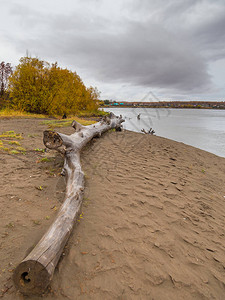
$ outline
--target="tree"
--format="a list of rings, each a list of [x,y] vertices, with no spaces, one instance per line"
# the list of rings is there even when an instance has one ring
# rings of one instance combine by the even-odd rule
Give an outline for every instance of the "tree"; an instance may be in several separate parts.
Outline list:
[[[3,60],[0,64],[0,96],[3,96],[8,86],[8,79],[9,77],[12,73],[12,68],[10,63],[5,63]]]
[[[104,100],[104,104],[107,105],[111,104],[110,103],[110,101],[108,100]]]
[[[34,112],[41,113],[42,106],[40,102],[44,102],[44,97],[47,96],[45,90],[45,84],[47,73],[47,69],[49,68],[49,64],[36,58],[24,57],[20,59],[20,63],[15,69],[13,73],[9,79],[9,90],[12,97],[15,108],[26,111],[30,112]]]
[[[37,58],[23,57],[10,78],[9,87],[10,94],[12,97],[15,108],[30,112],[61,115],[75,114],[81,111],[89,111],[96,112],[99,106],[98,101],[99,93],[96,88],[86,88],[80,77],[76,73],[69,70],[60,68],[57,63],[51,65],[47,62],[40,60]]]

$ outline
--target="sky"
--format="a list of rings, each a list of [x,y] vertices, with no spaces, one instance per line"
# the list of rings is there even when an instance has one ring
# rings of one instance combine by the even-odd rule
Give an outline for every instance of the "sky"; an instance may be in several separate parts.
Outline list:
[[[217,101],[225,101],[225,0],[106,0],[0,0],[1,13],[0,24],[0,61],[10,62],[13,66],[19,65],[19,59],[27,53],[32,56],[53,63],[57,61],[60,66],[77,72],[87,86],[96,86],[101,93],[101,98],[122,101],[208,100]]]

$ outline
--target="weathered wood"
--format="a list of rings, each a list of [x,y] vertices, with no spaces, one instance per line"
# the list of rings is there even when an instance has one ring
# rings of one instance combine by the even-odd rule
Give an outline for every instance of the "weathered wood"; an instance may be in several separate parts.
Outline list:
[[[60,151],[62,153],[61,147],[64,147],[65,160],[64,161],[63,174],[67,175],[66,196],[63,204],[53,223],[36,246],[26,258],[18,265],[13,274],[13,278],[16,288],[26,295],[41,294],[45,291],[53,276],[55,268],[73,228],[74,223],[78,216],[80,211],[83,197],[84,185],[84,174],[81,168],[80,157],[81,150],[93,137],[98,136],[112,128],[119,130],[123,121],[122,116],[118,117],[112,114],[110,114],[97,123],[89,126],[83,126],[75,121],[72,123],[75,133],[69,136],[64,134],[48,131],[44,131],[43,141],[46,147]]]
[[[143,134],[147,134],[154,135],[155,133],[155,131],[151,128],[147,131],[144,129],[141,130],[141,132],[145,133]]]

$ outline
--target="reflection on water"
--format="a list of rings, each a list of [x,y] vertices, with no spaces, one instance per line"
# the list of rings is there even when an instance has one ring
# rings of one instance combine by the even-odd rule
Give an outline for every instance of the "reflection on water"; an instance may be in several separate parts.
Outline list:
[[[156,109],[148,108],[122,108],[105,108],[104,111],[111,111],[118,115],[122,114],[125,119],[124,128],[128,130],[140,132],[143,127],[146,131],[152,127],[155,131],[157,136],[165,137],[177,141],[208,151],[220,156],[225,157],[225,110],[189,109],[168,109],[160,108]],[[140,114],[140,118],[136,117]]]

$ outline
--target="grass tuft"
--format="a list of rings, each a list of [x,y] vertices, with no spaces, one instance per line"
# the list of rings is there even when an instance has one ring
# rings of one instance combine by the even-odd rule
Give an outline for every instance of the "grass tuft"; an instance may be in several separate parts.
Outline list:
[[[41,221],[39,220],[33,220],[33,224],[36,225],[41,225]]]
[[[1,134],[0,135],[1,138],[10,138],[23,139],[22,135],[20,134],[18,134],[13,131],[7,131],[5,132],[4,132]]]
[[[63,127],[67,127],[71,126],[71,125],[73,121],[74,120],[80,123],[80,124],[85,126],[90,125],[96,123],[95,121],[91,120],[87,120],[76,117],[72,118],[64,120],[46,120],[41,122],[41,125],[49,125],[47,126],[51,129]]]
[[[35,148],[37,149],[33,149],[35,150],[33,151],[40,152],[44,153],[45,151],[45,149]]]
[[[53,158],[49,158],[46,157],[42,158],[38,161],[43,162],[50,162],[54,159]]]
[[[20,142],[16,141],[8,141],[6,142],[10,145],[14,145],[21,146]]]
[[[11,222],[7,224],[6,227],[9,228],[14,228],[15,226],[14,222]]]
[[[26,149],[20,146],[15,148],[17,149],[17,150],[22,152],[26,152]]]
[[[7,152],[9,152],[10,149],[7,147],[3,147],[5,146],[0,145],[0,150]]]
[[[77,113],[78,117],[97,117],[104,116],[109,114],[109,112],[105,112],[104,110],[100,110],[96,111],[81,111]]]
[[[10,150],[10,154],[17,155],[15,154],[20,154],[20,152],[16,150],[12,149],[14,150]]]
[[[26,149],[22,147],[19,141],[11,140],[7,140],[13,138],[19,139],[23,139],[24,138],[20,135],[22,134],[18,134],[11,130],[12,131],[7,131],[2,133],[0,136],[1,138],[2,136],[3,140],[0,140],[0,150],[5,151],[11,154],[26,154]],[[11,145],[12,147],[8,148],[5,144]],[[17,147],[13,147],[14,146],[18,146]]]

